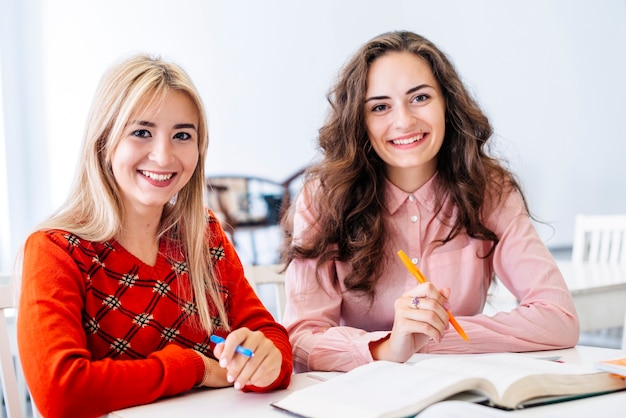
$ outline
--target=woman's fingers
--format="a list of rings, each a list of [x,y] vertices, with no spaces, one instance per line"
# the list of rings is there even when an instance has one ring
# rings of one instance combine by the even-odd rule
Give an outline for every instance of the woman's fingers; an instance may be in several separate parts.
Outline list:
[[[228,336],[223,344],[218,344],[213,352],[219,359],[220,366],[227,369],[227,380],[233,384],[235,388],[239,389],[248,384],[263,387],[270,385],[279,375],[282,361],[282,356],[271,340],[267,339],[261,331],[251,331],[245,327],[234,331]],[[236,347],[243,347],[252,351],[254,355],[248,356]]]
[[[416,296],[420,298],[428,298],[436,300],[441,304],[447,303],[450,293],[450,289],[446,287],[447,288],[437,289],[431,282],[425,282],[427,283],[420,284],[407,292],[402,296],[406,296],[408,295],[414,297]]]
[[[439,341],[448,325],[449,320],[447,312],[448,298],[450,292],[450,288],[443,288],[440,292],[432,283],[428,282],[419,285],[405,293],[396,303],[396,309],[401,311],[401,316],[407,322],[404,324],[405,332],[416,333],[422,333],[428,335],[435,341]]]
[[[404,317],[409,320],[414,332],[419,332],[426,333],[434,339],[439,342],[448,322],[448,316],[446,310],[437,300],[426,297],[414,297],[408,296],[401,299],[406,302],[406,307],[403,311]]]
[[[439,290],[431,283],[427,282],[416,286],[405,293],[394,302],[395,314],[393,327],[389,338],[373,343],[372,348],[373,358],[397,361],[405,361],[422,347],[430,340],[440,341],[449,324],[449,320],[447,311],[448,299],[451,291],[447,288]]]
[[[263,387],[270,385],[279,375],[282,361],[282,357],[279,351],[270,340],[265,339],[260,347],[258,347],[254,357],[249,359],[240,370],[235,382],[235,387],[239,389],[248,384],[256,386]]]

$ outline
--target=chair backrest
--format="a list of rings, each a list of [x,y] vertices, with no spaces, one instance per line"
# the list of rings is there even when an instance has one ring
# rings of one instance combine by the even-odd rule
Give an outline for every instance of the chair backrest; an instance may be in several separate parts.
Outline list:
[[[578,214],[575,219],[574,238],[572,252],[572,262],[578,262],[617,264],[626,263],[626,214],[622,215],[586,215]]]
[[[13,285],[9,284],[0,284],[0,373],[2,380],[2,387],[5,407],[9,418],[19,418],[23,417],[14,361],[13,354],[11,348],[10,337],[7,324],[7,318],[4,311],[15,307],[15,295]]]
[[[214,177],[207,177],[208,206],[216,212],[221,212],[228,223],[233,227],[251,225],[275,225],[278,221],[278,215],[283,195],[285,191],[281,184],[268,179],[248,176],[218,176]]]
[[[285,302],[284,273],[281,273],[283,266],[282,264],[270,264],[268,265],[244,265],[244,270],[246,277],[252,285],[263,303],[272,314],[277,322],[282,322],[284,312]]]
[[[221,175],[207,176],[206,180],[207,186],[207,204],[214,212],[222,214],[225,219],[232,227],[252,225],[277,225],[286,208],[290,205],[293,194],[300,190],[306,167],[297,171],[281,182],[257,176],[239,175]]]

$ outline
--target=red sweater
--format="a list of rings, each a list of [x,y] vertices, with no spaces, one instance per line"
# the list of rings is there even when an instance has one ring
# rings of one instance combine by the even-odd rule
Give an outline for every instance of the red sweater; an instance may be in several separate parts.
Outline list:
[[[22,283],[17,322],[19,352],[27,383],[37,407],[45,417],[96,417],[117,409],[151,402],[159,398],[186,392],[201,381],[204,370],[202,359],[194,350],[213,356],[207,333],[198,324],[194,301],[190,293],[185,261],[180,254],[164,254],[167,246],[162,241],[160,253],[154,266],[148,266],[129,253],[114,240],[106,242],[89,242],[63,231],[39,231],[30,236],[25,244]],[[234,249],[217,221],[212,216],[209,221],[211,254],[232,329],[244,327],[262,331],[282,353],[283,363],[280,375],[271,386],[263,389],[247,386],[245,390],[258,391],[287,387],[292,371],[292,354],[286,330],[276,322],[262,304],[244,276],[243,269]],[[226,332],[218,327],[215,333],[226,337]]]

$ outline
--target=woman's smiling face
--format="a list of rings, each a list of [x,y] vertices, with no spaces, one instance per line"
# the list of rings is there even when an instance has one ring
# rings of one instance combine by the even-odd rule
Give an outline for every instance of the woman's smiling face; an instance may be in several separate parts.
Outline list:
[[[190,179],[196,168],[199,156],[197,131],[199,120],[198,111],[191,99],[185,93],[175,90],[170,90],[162,101],[158,101],[138,111],[129,122],[123,132],[123,136],[117,145],[111,157],[113,174],[120,190],[125,210],[144,214],[152,209],[161,211],[164,205],[184,187]]]
[[[408,192],[414,192],[435,173],[437,164],[437,155],[443,143],[445,131],[445,102],[440,86],[427,62],[422,58],[410,52],[390,52],[374,60],[369,67],[365,103],[365,120],[370,142],[374,150],[385,163],[387,176],[395,185]]]

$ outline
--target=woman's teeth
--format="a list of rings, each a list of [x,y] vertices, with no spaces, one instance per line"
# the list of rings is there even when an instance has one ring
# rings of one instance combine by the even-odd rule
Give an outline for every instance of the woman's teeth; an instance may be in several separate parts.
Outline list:
[[[141,171],[141,173],[145,176],[150,178],[156,181],[165,181],[170,179],[173,175],[172,173],[166,174],[158,174],[147,171]]]
[[[404,145],[413,143],[418,141],[422,139],[424,135],[423,133],[420,134],[415,136],[411,138],[394,140],[391,142],[396,145]]]

